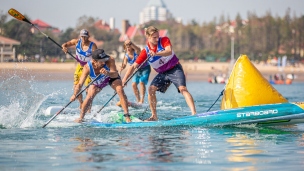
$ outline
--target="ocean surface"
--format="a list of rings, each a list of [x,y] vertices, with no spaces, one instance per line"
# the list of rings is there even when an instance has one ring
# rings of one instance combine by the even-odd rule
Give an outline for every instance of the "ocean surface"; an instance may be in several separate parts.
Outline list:
[[[0,170],[29,170],[33,171],[48,170],[64,171],[69,170],[86,170],[90,171],[99,170],[154,170],[176,171],[181,170],[296,170],[304,170],[304,124],[270,127],[246,126],[214,127],[182,127],[119,129],[102,129],[89,127],[73,122],[79,115],[78,102],[74,102],[69,105],[71,112],[59,114],[46,128],[40,128],[54,115],[47,115],[46,110],[49,106],[64,106],[69,103],[69,99],[72,94],[72,80],[60,81],[38,81],[33,78],[29,81],[16,76],[0,81]],[[165,94],[157,94],[158,103],[157,107],[158,115],[160,120],[175,118],[192,114],[184,101],[183,96],[177,93],[175,87],[171,86]],[[206,112],[219,96],[224,86],[223,84],[210,84],[206,82],[187,82],[188,89],[193,96],[198,113]],[[118,95],[99,113],[94,117],[97,111],[110,99],[114,92],[111,88],[107,87],[95,97],[91,113],[86,116],[87,121],[94,119],[105,122],[110,116],[123,111],[114,104],[118,101]],[[277,90],[291,102],[304,101],[304,83],[295,83],[291,85],[273,85]],[[149,110],[130,108],[130,114],[147,119],[151,114]],[[124,89],[130,101],[135,100],[130,84]],[[219,110],[221,97],[211,110]]]

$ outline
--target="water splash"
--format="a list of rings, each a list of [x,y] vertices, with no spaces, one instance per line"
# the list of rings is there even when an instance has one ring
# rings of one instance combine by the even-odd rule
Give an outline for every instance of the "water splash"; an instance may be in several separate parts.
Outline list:
[[[33,81],[25,80],[15,75],[10,78],[2,82],[0,86],[0,113],[2,117],[0,119],[0,125],[6,128],[17,128],[15,127],[22,128],[32,126],[35,121],[35,115],[39,107],[44,100],[44,95],[36,92],[32,87]]]

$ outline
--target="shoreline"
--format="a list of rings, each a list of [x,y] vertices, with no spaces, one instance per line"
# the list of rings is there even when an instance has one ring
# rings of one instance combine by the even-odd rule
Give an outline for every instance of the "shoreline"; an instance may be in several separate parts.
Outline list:
[[[76,62],[64,63],[43,63],[21,62],[10,62],[8,63],[0,63],[0,77],[2,80],[5,79],[10,78],[12,74],[20,76],[25,79],[43,80],[47,81],[48,80],[73,80],[73,74],[77,64]],[[181,60],[180,62],[182,65],[186,75],[188,81],[208,81],[208,78],[211,73],[224,73],[229,70],[230,63],[222,62],[185,62]],[[293,73],[297,76],[294,82],[304,82],[304,66],[297,67],[293,67],[289,66],[284,68],[284,71],[276,66],[269,66],[259,64],[255,64],[255,66],[262,74],[267,80],[271,74],[272,75],[279,73],[282,74],[282,73],[287,74]],[[150,79],[153,79],[156,73],[152,68],[151,72]],[[121,66],[121,62],[116,62],[117,67]],[[126,69],[122,70],[122,77],[127,70]]]

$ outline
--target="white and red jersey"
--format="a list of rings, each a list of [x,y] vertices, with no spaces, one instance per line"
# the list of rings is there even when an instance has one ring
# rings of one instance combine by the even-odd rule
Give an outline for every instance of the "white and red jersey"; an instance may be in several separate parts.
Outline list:
[[[173,68],[179,61],[172,49],[172,54],[168,56],[156,56],[150,57],[148,61],[152,67],[153,67],[156,72],[161,73]],[[171,46],[171,43],[169,38],[167,37],[160,37],[158,43],[156,47],[152,48],[151,48],[149,44],[143,49],[135,62],[140,65],[142,63],[148,58],[148,54],[150,50],[154,51],[155,53],[160,52],[165,50],[165,47],[170,46]]]

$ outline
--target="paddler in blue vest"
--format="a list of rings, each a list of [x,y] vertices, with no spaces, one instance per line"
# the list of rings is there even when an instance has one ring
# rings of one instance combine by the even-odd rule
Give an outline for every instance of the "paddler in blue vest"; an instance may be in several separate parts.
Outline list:
[[[192,115],[196,114],[196,110],[192,96],[188,91],[186,85],[186,80],[184,72],[179,60],[173,51],[171,43],[169,37],[159,37],[159,33],[158,29],[153,26],[149,26],[145,31],[148,42],[146,46],[142,51],[134,63],[127,71],[122,82],[124,86],[128,78],[134,71],[137,68],[149,57],[148,61],[153,69],[158,73],[151,83],[149,87],[148,94],[148,98],[152,116],[145,121],[154,121],[158,120],[156,109],[156,102],[157,104],[156,95],[156,91],[160,91],[164,94],[168,87],[173,83],[180,93],[184,96],[185,100],[191,111]]]
[[[74,101],[77,95],[80,91],[85,81],[88,76],[93,80],[100,74],[100,76],[92,83],[88,89],[87,95],[83,102],[79,118],[74,121],[77,122],[82,122],[86,113],[91,106],[94,98],[105,86],[109,85],[115,90],[118,95],[120,99],[126,122],[131,122],[130,116],[129,114],[127,102],[127,98],[123,89],[122,82],[117,70],[116,67],[114,58],[106,54],[103,49],[96,49],[92,54],[92,60],[87,62],[88,63],[84,66],[79,82],[75,85],[74,93],[69,100]]]
[[[75,57],[78,63],[74,73],[74,87],[73,87],[75,90],[75,87],[78,83],[81,75],[82,73],[83,68],[87,63],[87,62],[91,60],[92,52],[97,49],[97,48],[96,44],[90,41],[89,38],[90,37],[89,33],[86,29],[82,29],[80,32],[80,38],[78,39],[73,39],[63,44],[62,43],[62,48],[65,53],[67,53],[68,49],[67,48],[72,46],[76,46],[76,57]],[[80,104],[80,108],[81,108],[83,101],[82,93],[78,98]],[[90,82],[90,77],[87,77],[85,84],[86,87]]]
[[[150,73],[151,72],[151,68],[148,62],[142,65],[142,66],[133,77],[132,80],[132,86],[137,102],[137,103],[141,104],[144,103],[144,99],[146,91],[146,86],[148,82]],[[137,58],[140,53],[140,48],[134,44],[134,43],[129,40],[126,40],[124,43],[124,50],[126,51],[122,65],[120,71],[121,71],[126,68],[128,62],[131,65],[135,62]],[[140,91],[137,86],[139,83],[140,87]],[[118,104],[116,105],[119,105],[119,101]]]

